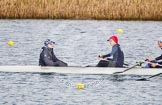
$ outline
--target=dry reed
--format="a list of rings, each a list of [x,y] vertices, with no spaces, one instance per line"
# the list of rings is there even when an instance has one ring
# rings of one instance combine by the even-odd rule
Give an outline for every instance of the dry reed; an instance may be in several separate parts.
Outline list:
[[[97,19],[116,20],[162,20],[162,0],[0,0],[0,18],[3,19]]]

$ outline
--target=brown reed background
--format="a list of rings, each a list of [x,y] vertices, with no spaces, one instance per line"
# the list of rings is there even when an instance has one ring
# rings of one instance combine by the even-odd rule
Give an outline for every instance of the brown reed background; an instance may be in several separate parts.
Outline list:
[[[99,19],[118,20],[162,20],[162,0],[0,0],[0,18],[3,19],[96,19],[101,20]]]

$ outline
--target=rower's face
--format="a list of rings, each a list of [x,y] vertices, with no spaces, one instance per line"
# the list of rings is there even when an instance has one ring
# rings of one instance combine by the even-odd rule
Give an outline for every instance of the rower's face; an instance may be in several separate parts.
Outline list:
[[[54,46],[54,44],[48,44],[48,48],[53,48]]]
[[[158,41],[158,45],[161,49],[162,47],[162,42]]]
[[[114,46],[116,44],[111,38],[110,41],[109,41],[111,46]]]

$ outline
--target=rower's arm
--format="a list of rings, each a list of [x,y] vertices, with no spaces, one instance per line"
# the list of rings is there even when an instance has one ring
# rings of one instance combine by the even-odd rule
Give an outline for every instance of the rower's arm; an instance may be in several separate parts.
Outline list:
[[[155,58],[155,60],[161,60],[162,59],[162,55],[160,56]]]
[[[114,54],[118,51],[118,48],[117,47],[113,47],[111,53],[108,54],[103,56],[103,58],[112,56]]]
[[[162,62],[158,62],[158,64],[162,65]]]
[[[109,57],[113,54],[112,53],[108,53],[110,54],[103,55],[103,58],[108,57]]]

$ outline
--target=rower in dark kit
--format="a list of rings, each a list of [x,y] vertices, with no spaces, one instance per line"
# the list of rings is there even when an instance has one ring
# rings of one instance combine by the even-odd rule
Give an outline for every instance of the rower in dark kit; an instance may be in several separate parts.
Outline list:
[[[162,61],[158,61],[161,60],[162,60],[162,53],[161,55],[153,59],[149,58],[146,59],[147,62],[150,62],[144,67],[149,68],[162,68]],[[162,37],[160,37],[157,41],[157,43],[160,49],[162,50]]]
[[[64,62],[58,59],[55,55],[53,51],[53,49],[55,42],[54,42],[49,39],[47,39],[44,43],[45,46],[41,48],[43,49],[40,55],[39,64],[41,66],[60,66],[64,67],[67,66],[67,63]]]
[[[100,55],[97,57],[102,58],[104,59],[102,61],[101,59],[97,65],[97,67],[123,67],[124,61],[124,54],[120,47],[119,43],[118,45],[118,40],[117,36],[112,36],[106,41],[109,41],[111,46],[112,46],[112,50],[111,53],[104,55]],[[108,59],[107,57],[111,57],[112,56],[114,57],[112,59]]]

